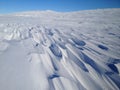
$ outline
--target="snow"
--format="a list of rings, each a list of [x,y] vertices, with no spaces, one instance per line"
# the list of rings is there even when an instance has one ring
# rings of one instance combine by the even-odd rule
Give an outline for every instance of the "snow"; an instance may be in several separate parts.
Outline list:
[[[119,90],[120,88],[120,28],[120,8],[116,9],[105,9],[89,10],[73,12],[57,12],[48,10],[46,11],[37,11],[21,12],[12,14],[4,15],[0,15],[0,90]]]

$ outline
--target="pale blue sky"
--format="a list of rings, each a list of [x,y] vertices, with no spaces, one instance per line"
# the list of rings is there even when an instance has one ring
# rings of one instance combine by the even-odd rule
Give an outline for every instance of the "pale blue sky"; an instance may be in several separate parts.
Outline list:
[[[19,12],[24,11],[39,10],[51,10],[63,12],[73,11],[84,10],[94,9],[103,8],[120,8],[120,0],[0,0],[0,13],[8,13]]]

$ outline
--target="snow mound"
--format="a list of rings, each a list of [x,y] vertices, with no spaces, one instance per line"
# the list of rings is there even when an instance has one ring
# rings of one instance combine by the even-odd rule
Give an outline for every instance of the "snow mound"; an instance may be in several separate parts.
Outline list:
[[[119,90],[120,88],[120,28],[120,9],[100,9],[96,10],[89,10],[83,11],[62,13],[58,12],[50,11],[40,11],[24,12],[6,15],[1,15],[0,18],[0,90]]]

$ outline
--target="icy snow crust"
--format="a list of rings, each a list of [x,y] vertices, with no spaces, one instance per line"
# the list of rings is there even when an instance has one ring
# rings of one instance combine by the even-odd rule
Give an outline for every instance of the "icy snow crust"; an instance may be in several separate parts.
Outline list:
[[[119,90],[120,88],[120,9],[102,9],[98,10],[94,10],[76,12],[64,13],[60,13],[52,11],[44,11],[26,12],[18,13],[7,15],[1,15],[0,18],[0,90]]]

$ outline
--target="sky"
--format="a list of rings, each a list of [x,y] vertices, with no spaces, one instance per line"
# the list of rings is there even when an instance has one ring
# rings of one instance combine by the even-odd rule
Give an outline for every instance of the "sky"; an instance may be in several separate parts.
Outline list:
[[[25,11],[41,10],[51,10],[61,12],[68,12],[72,11],[87,10],[95,9],[110,8],[120,8],[120,0],[0,0],[0,13],[4,14],[5,13],[11,13]]]

